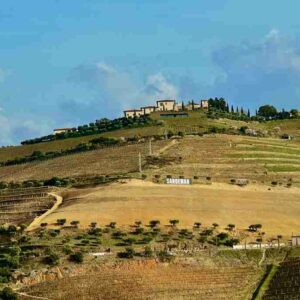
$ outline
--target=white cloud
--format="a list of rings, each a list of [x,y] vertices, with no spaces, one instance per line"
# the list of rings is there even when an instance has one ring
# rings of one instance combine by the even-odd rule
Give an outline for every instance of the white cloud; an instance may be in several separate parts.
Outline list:
[[[267,103],[272,103],[281,108],[285,106],[286,108],[294,106],[300,99],[300,90],[299,86],[300,80],[300,43],[299,39],[293,39],[284,35],[278,29],[272,29],[263,37],[261,41],[254,43],[243,43],[220,48],[213,53],[213,61],[218,68],[219,72],[222,76],[222,80],[216,79],[214,86],[211,89],[211,94],[226,97],[230,100],[233,99],[236,104],[244,102],[251,106],[255,106]]]
[[[151,75],[147,78],[146,85],[146,90],[145,88],[146,93],[147,93],[153,97],[163,99],[177,99],[178,97],[178,91],[177,87],[170,83],[162,73],[156,73],[158,74]]]
[[[117,111],[119,115],[121,110],[148,104],[153,104],[158,99],[169,98],[176,99],[178,96],[178,89],[160,72],[148,75],[143,81],[134,80],[132,75],[127,72],[119,70],[103,62],[97,62],[99,63],[88,65],[81,65],[72,70],[70,78],[74,82],[79,83],[83,83],[99,94],[99,102],[104,101],[107,109],[113,111]]]

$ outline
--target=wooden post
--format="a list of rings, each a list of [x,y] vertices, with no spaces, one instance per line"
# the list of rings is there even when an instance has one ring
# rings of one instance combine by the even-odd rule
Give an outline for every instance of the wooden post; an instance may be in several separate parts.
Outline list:
[[[140,174],[142,171],[142,159],[140,151],[138,157],[139,169]]]

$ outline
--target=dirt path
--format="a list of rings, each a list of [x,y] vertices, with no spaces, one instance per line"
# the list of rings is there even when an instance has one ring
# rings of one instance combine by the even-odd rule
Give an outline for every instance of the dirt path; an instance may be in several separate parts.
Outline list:
[[[166,151],[170,148],[177,143],[177,140],[172,140],[169,144],[160,149],[159,148],[158,154],[161,154]]]
[[[62,197],[53,193],[50,193],[48,194],[56,198],[56,202],[52,207],[51,209],[47,210],[48,211],[38,217],[35,218],[32,223],[28,226],[27,231],[30,231],[35,229],[40,226],[41,222],[49,215],[55,211],[62,203],[63,199]]]

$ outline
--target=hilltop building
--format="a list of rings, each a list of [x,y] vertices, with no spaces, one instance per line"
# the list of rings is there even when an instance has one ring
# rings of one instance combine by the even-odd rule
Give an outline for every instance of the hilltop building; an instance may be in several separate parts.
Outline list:
[[[207,100],[201,100],[200,103],[200,107],[203,108],[207,108],[208,110],[209,106],[209,101]]]
[[[159,100],[157,101],[156,102],[156,106],[146,106],[142,107],[139,109],[135,109],[125,110],[124,113],[124,117],[128,118],[139,117],[144,115],[148,115],[155,111],[166,112],[178,112],[184,110],[192,111],[192,110],[201,108],[206,109],[210,106],[208,100],[202,100],[199,102],[190,101],[187,105],[183,107],[183,103],[176,103],[176,100]]]
[[[135,117],[139,117],[143,115],[144,115],[144,110],[142,109],[136,110],[138,109],[130,109],[132,110],[128,110],[124,111],[124,116],[127,118],[131,117],[131,118]]]
[[[144,115],[147,115],[153,112],[155,112],[156,108],[156,106],[144,106],[146,107],[141,107],[141,110],[143,110]]]
[[[159,100],[155,102],[157,103],[156,110],[159,111],[174,111],[175,109],[176,101],[174,100]]]
[[[72,131],[72,128],[56,128],[58,129],[54,129],[54,134],[58,134],[65,133]]]

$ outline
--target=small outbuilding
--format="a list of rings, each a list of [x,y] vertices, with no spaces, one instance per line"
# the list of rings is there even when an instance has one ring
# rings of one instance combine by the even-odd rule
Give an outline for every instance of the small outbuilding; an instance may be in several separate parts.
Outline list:
[[[300,246],[300,235],[296,236],[292,236],[292,246]]]

